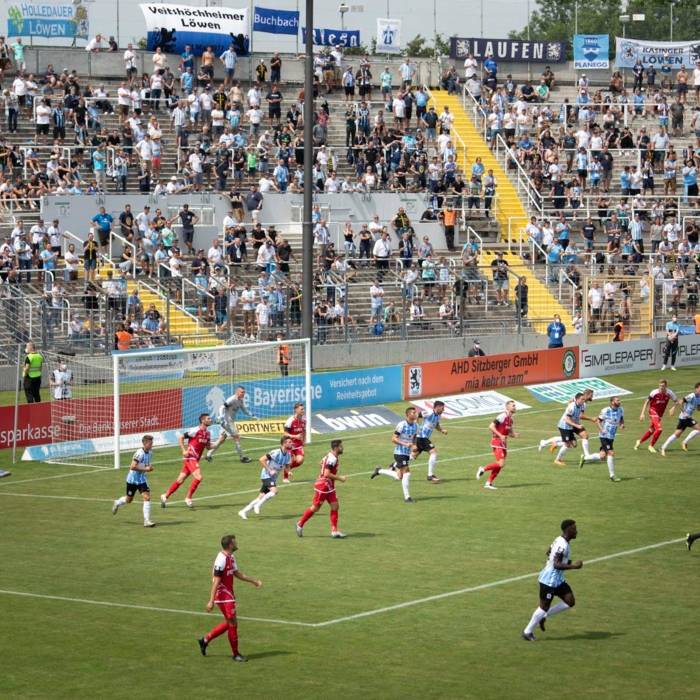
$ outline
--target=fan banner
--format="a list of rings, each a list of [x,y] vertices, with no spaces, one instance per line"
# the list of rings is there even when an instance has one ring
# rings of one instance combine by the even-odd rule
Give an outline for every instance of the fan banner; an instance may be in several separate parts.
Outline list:
[[[700,41],[670,42],[659,42],[638,40],[616,37],[616,68],[633,68],[638,58],[645,66],[652,65],[658,67],[668,64],[674,70],[678,70],[682,66],[692,69],[700,58]]]
[[[297,36],[299,27],[299,12],[264,8],[255,6],[254,10],[253,23],[253,30],[257,32],[292,35]]]
[[[451,37],[450,42],[450,58],[455,59],[465,59],[470,53],[474,58],[483,59],[490,55],[497,60],[516,63],[527,62],[544,63],[551,64],[565,62],[567,42],[551,41],[524,41],[518,40]]]
[[[376,53],[399,53],[401,50],[401,29],[402,21],[399,19],[381,19],[377,18],[377,25]]]
[[[79,2],[56,2],[47,1],[39,3],[19,2],[10,4],[7,10],[7,37],[70,38],[88,38],[89,28],[88,9]]]
[[[574,66],[575,70],[586,70],[609,69],[609,37],[607,34],[599,35],[583,35],[579,34],[574,36],[573,44]]]
[[[188,44],[196,55],[200,55],[209,46],[218,55],[222,54],[233,42],[237,55],[247,55],[249,50],[250,25],[249,20],[249,12],[247,8],[235,9],[220,7],[194,7],[186,5],[148,3],[140,5],[146,25],[148,51],[155,51],[159,46],[165,53],[182,53]]]

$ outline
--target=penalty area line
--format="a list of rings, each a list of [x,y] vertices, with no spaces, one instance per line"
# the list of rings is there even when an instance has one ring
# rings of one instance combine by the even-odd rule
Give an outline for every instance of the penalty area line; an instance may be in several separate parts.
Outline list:
[[[161,612],[186,615],[220,617],[219,613],[157,607],[95,600],[34,593],[20,591],[0,589],[0,595],[6,595],[49,600],[64,602],[84,604],[99,606],[155,612]],[[242,616],[236,616],[241,620],[273,624],[307,627],[315,627],[314,623]]]

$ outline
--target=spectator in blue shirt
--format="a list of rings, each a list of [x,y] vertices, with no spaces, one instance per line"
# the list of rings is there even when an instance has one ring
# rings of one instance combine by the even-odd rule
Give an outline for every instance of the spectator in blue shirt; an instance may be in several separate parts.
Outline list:
[[[107,213],[104,207],[100,207],[98,213],[91,220],[95,227],[100,246],[104,249],[108,248],[109,245],[111,229],[113,221],[112,215]]]
[[[566,334],[566,329],[559,315],[555,313],[553,322],[550,323],[547,328],[547,335],[549,339],[548,348],[558,348],[563,347],[563,339]]]

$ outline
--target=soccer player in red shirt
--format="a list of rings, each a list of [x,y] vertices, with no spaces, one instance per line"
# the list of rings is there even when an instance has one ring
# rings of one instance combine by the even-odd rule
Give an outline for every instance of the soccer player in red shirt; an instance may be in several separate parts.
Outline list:
[[[284,426],[284,437],[288,437],[292,439],[292,461],[289,468],[286,468],[283,473],[283,483],[290,483],[291,473],[292,470],[301,466],[304,461],[304,445],[306,437],[306,426],[305,407],[303,403],[298,402],[294,404],[292,416],[289,417]]]
[[[495,458],[495,462],[489,464],[478,468],[476,476],[477,480],[487,471],[492,472],[484,486],[485,489],[497,490],[493,482],[504,466],[507,455],[507,441],[508,437],[512,437],[517,438],[519,434],[514,431],[514,424],[513,417],[516,410],[516,406],[514,401],[508,401],[505,405],[505,410],[492,421],[489,426],[492,435],[491,446]]]
[[[669,402],[673,402],[678,405],[682,405],[682,400],[678,400],[675,394],[668,387],[668,382],[663,379],[659,381],[658,389],[653,390],[644,402],[640,416],[640,421],[644,421],[648,407],[650,424],[647,430],[635,444],[634,449],[638,450],[643,443],[651,436],[650,444],[647,448],[649,452],[656,453],[655,445],[662,433],[662,429],[661,421]],[[669,411],[669,415],[673,416],[675,409],[675,405],[672,405]]]
[[[191,474],[193,478],[185,502],[188,508],[192,507],[192,497],[202,481],[202,476],[199,463],[203,453],[211,445],[211,435],[208,429],[212,422],[211,417],[206,412],[199,415],[199,426],[188,430],[181,434],[178,439],[183,456],[183,466],[176,480],[171,484],[166,493],[160,495],[161,507],[165,508],[169,498]]]
[[[240,653],[238,646],[238,637],[236,613],[236,602],[233,587],[233,578],[252,583],[257,589],[263,585],[261,580],[245,575],[239,570],[233,553],[238,549],[235,535],[225,535],[221,540],[221,550],[217,555],[213,564],[211,593],[205,609],[210,612],[215,604],[219,607],[226,621],[216,626],[203,637],[198,640],[201,653],[206,656],[207,647],[212,640],[226,632],[231,646],[233,660],[237,662],[245,662],[249,659]]]
[[[296,525],[296,532],[299,537],[303,537],[303,526],[320,508],[324,501],[329,503],[330,511],[331,537],[340,539],[346,536],[338,530],[338,523],[339,505],[335,488],[335,481],[346,482],[346,476],[338,475],[339,457],[343,452],[343,444],[341,439],[335,439],[330,442],[331,451],[322,459],[320,474],[314,485],[315,494],[312,504],[304,513]]]

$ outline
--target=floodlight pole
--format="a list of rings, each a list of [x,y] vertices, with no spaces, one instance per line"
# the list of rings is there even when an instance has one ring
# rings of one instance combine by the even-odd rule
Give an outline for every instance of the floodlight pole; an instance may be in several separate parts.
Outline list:
[[[306,14],[305,18],[306,32],[304,82],[304,173],[303,206],[302,261],[302,337],[313,339],[313,314],[312,310],[313,296],[313,229],[312,218],[313,196],[313,163],[314,159],[313,138],[314,99],[313,92],[313,47],[314,5],[313,0],[306,0]],[[311,354],[312,343],[309,343],[309,354]]]

